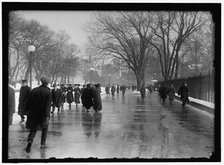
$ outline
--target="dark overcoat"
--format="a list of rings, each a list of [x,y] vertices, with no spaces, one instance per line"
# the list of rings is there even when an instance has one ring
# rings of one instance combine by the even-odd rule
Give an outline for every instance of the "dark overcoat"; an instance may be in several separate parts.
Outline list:
[[[73,88],[72,87],[68,87],[67,90],[67,94],[66,99],[67,97],[67,103],[69,103],[69,104],[73,102],[74,99],[73,94]]]
[[[13,114],[15,113],[15,92],[13,88],[9,86],[8,87],[8,124],[11,125],[12,125]]]
[[[26,110],[25,112],[27,104],[31,91],[31,88],[28,86],[22,86],[20,89],[19,101],[18,110],[18,114],[21,115],[26,115]]]
[[[74,100],[76,104],[80,103],[80,99],[81,91],[79,87],[78,87],[74,89],[74,97],[75,99]]]
[[[111,94],[114,95],[116,88],[115,90],[115,86],[112,86],[111,89]]]
[[[186,86],[181,86],[178,92],[178,95],[180,95],[180,99],[183,101],[187,101],[188,99],[188,87]]]
[[[173,100],[175,96],[175,88],[173,87],[169,87],[168,91],[168,95],[170,100]]]
[[[93,106],[93,90],[89,87],[88,87],[84,89],[81,97],[83,106],[88,109],[90,109],[91,106]]]
[[[161,98],[167,98],[167,90],[166,86],[161,86],[159,89],[159,93]]]
[[[63,100],[62,91],[59,89],[54,90],[56,89],[52,89],[52,102],[53,106],[60,107]]]
[[[33,89],[31,92],[30,97],[28,102],[27,113],[28,111],[26,126],[28,129],[32,129],[37,130],[42,128],[46,128],[49,126],[45,124],[46,122],[46,118],[48,117],[50,118],[51,100],[52,100],[51,96],[51,92],[49,88],[47,86],[43,85]]]
[[[101,91],[100,88],[94,88],[93,91],[93,109],[98,111],[102,110],[102,105],[101,94],[100,96]]]

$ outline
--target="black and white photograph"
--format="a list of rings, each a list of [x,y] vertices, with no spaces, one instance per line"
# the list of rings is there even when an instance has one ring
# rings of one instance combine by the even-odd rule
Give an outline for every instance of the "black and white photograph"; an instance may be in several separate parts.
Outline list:
[[[2,49],[3,87],[2,130],[2,162],[10,162],[119,162],[221,162],[221,3],[111,3],[40,2],[2,2]]]

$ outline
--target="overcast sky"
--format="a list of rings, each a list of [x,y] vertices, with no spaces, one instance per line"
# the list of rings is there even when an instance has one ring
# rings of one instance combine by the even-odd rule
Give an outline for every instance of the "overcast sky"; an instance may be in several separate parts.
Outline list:
[[[87,41],[87,37],[85,32],[84,29],[85,24],[90,21],[93,15],[93,13],[88,11],[19,11],[19,15],[20,14],[26,19],[32,19],[36,20],[42,24],[47,26],[54,31],[57,32],[61,30],[64,30],[71,36],[70,43],[74,43],[80,47],[82,47],[85,42]]]

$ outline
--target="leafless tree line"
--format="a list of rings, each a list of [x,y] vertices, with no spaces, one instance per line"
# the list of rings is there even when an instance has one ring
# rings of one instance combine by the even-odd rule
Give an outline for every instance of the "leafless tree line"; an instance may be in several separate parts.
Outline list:
[[[46,26],[42,25],[38,22],[33,20],[28,21],[20,16],[15,12],[11,12],[9,18],[9,56],[9,81],[15,81],[23,79],[28,79],[30,69],[29,64],[32,59],[32,63],[33,71],[36,79],[39,80],[40,76],[44,74],[50,78],[52,83],[60,80],[60,82],[65,83],[69,82],[69,78],[75,75],[77,68],[79,64],[77,56],[80,50],[76,45],[69,43],[69,35],[65,31],[61,31],[56,33],[51,30]],[[34,45],[36,49],[31,58],[28,49],[28,45]]]
[[[178,77],[180,66],[181,63],[193,64],[191,63],[197,64],[202,63],[204,68],[211,68],[213,60],[213,23],[210,14],[205,12],[193,12],[171,11],[156,11],[150,12],[146,11],[130,12],[119,11],[115,12],[97,12],[95,16],[95,20],[87,25],[89,34],[89,42],[92,48],[88,47],[89,51],[94,55],[96,59],[106,59],[113,57],[120,59],[124,63],[135,73],[138,88],[145,83],[145,74],[147,63],[149,62],[150,56],[154,56],[159,60],[160,66],[160,70],[162,77],[166,80]]]

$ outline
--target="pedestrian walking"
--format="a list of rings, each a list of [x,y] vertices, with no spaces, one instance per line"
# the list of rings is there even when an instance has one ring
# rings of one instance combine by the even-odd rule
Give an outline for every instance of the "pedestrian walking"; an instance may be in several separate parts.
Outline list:
[[[110,94],[110,87],[108,86],[105,87],[106,96],[108,97]]]
[[[60,88],[62,93],[61,104],[61,110],[64,110],[64,104],[66,100],[66,92],[67,90],[65,86],[64,87],[64,83],[63,85],[62,83]]]
[[[170,102],[171,105],[173,100],[174,100],[175,94],[175,89],[173,85],[172,83],[168,89],[168,95]]]
[[[15,114],[15,91],[9,84],[8,87],[8,126],[11,125],[12,125],[13,117],[14,112]]]
[[[182,104],[184,107],[186,103],[189,103],[189,97],[188,99],[189,91],[187,85],[186,81],[185,83],[184,81],[183,83],[179,90],[178,91],[178,96],[179,94],[181,101],[182,99]]]
[[[40,87],[35,88],[31,91],[27,107],[27,113],[28,111],[26,126],[30,131],[29,135],[28,135],[26,151],[28,153],[30,152],[32,143],[37,131],[38,130],[42,130],[41,140],[41,144],[40,148],[42,149],[47,147],[46,144],[46,140],[47,136],[48,126],[50,118],[51,98],[51,92],[49,88],[47,86],[49,81],[47,77],[44,76],[40,78],[42,85],[38,86]]]
[[[87,86],[83,91],[81,98],[82,100],[83,106],[87,111],[88,112],[91,106],[92,108],[93,104],[93,91],[91,87],[91,84],[87,84]]]
[[[71,84],[70,83],[67,89],[67,95],[66,99],[67,97],[67,102],[69,105],[69,109],[71,109],[71,105],[74,99],[73,94],[73,89]]]
[[[165,85],[163,83],[159,89],[159,94],[163,102],[164,104],[167,97],[167,89]]]
[[[143,83],[140,89],[141,97],[144,101],[145,95],[146,90],[144,85]]]
[[[111,94],[114,99],[115,90],[116,90],[114,85],[112,85],[111,90]]]
[[[75,100],[74,98],[76,105],[77,107],[80,102],[81,90],[79,87],[79,86],[78,86],[74,88],[74,96]]]
[[[117,91],[117,95],[119,95],[120,88],[118,84],[116,89]]]
[[[18,114],[20,115],[21,119],[20,123],[23,123],[25,120],[26,110],[27,103],[31,92],[31,88],[27,85],[27,80],[22,80],[22,85],[20,89],[19,101],[18,110]]]
[[[58,111],[56,112],[59,113],[60,111],[62,99],[62,92],[60,88],[58,87],[60,86],[55,84],[53,85],[54,89],[52,89],[52,109],[51,113],[54,114],[55,107],[57,107]]]
[[[93,85],[96,87],[94,88],[93,89],[93,109],[97,112],[102,110],[102,106],[101,95],[100,96],[101,90],[99,82],[98,84]]]
[[[120,87],[120,89],[122,92],[122,96],[126,95],[125,94],[126,88],[127,87],[123,85],[123,86]]]

